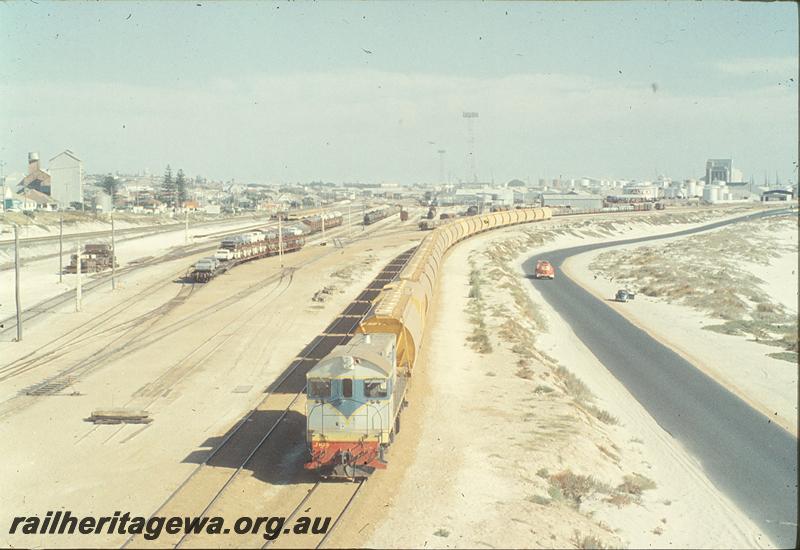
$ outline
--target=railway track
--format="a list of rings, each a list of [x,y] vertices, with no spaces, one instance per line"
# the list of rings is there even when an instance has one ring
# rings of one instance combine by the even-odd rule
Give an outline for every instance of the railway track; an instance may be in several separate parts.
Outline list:
[[[136,263],[132,263],[116,271],[116,277],[120,278],[133,272],[163,263],[188,257],[218,249],[218,243],[204,243],[172,250],[160,256],[148,258]],[[51,312],[69,304],[74,300],[74,290],[71,289],[38,303],[22,312],[23,323],[28,323],[47,313]],[[82,293],[86,295],[105,284],[109,284],[111,277],[109,272],[93,278],[88,277],[83,284]],[[345,223],[326,232],[325,240],[339,238],[360,224],[356,221],[349,224]],[[6,339],[16,333],[16,317],[12,316],[0,321],[4,328],[0,329],[0,339]],[[378,234],[384,234],[385,226],[379,221],[380,227],[364,231],[356,237],[349,240],[351,242],[359,241]],[[306,246],[318,244],[323,241],[322,235],[318,233],[311,236]],[[218,235],[240,233],[243,229],[227,232],[222,232]],[[182,270],[178,276],[183,275]],[[261,223],[259,227],[265,226]]]
[[[56,310],[73,302],[75,298],[75,291],[71,289],[38,303],[22,312],[23,322],[27,324],[42,315]],[[179,253],[171,252],[167,254],[123,267],[115,272],[118,279],[135,271],[162,263],[179,259],[210,250],[214,247],[206,246],[202,248],[187,249]],[[109,273],[95,278],[87,277],[82,286],[82,291],[84,296],[111,281],[111,275]],[[0,322],[4,327],[0,332],[0,337],[7,336],[16,332],[16,317],[8,317]],[[186,271],[183,269],[174,276],[180,276]],[[165,284],[162,280],[161,285]]]
[[[260,306],[278,290],[280,295],[286,291],[293,278],[293,269],[285,269],[278,274],[271,276],[203,309],[200,313],[188,314],[154,332],[153,327],[162,320],[167,313],[185,301],[194,291],[197,285],[182,285],[176,297],[165,304],[140,316],[117,325],[117,329],[122,329],[112,344],[97,351],[88,348],[89,355],[85,357],[75,357],[69,365],[41,381],[22,390],[22,394],[4,401],[0,410],[0,417],[18,410],[31,402],[20,398],[54,394],[73,384],[93,371],[127,355],[136,352],[196,323],[203,321],[207,316],[238,304],[241,300],[253,297],[255,293],[274,284],[276,286],[248,305],[239,318],[239,322],[248,320],[246,313]],[[227,328],[226,325],[179,363],[179,371],[183,372],[183,376],[172,376],[173,383],[177,383],[232,337],[233,333],[210,345],[215,336]],[[48,363],[55,352],[62,353],[63,349],[59,348],[12,366],[14,370],[5,373],[6,378],[27,372]],[[82,345],[87,345],[89,340],[108,335],[110,329],[83,336]],[[208,352],[197,360],[189,361],[196,351]],[[281,289],[281,284],[285,281],[287,286]],[[150,394],[158,394],[154,389]]]
[[[138,317],[110,326],[103,326],[115,318],[119,318],[137,304],[142,298],[167,286],[175,281],[171,278],[159,281],[128,297],[115,307],[98,314],[84,324],[74,328],[43,344],[36,350],[0,367],[0,382],[4,381],[43,363],[58,353],[63,353],[86,342],[87,340],[119,330],[129,324],[139,321],[142,317]],[[167,310],[187,300],[195,290],[195,283],[181,285],[175,296],[158,308],[148,313]],[[181,276],[178,272],[175,277]],[[102,330],[97,331],[103,325]]]
[[[0,367],[0,382],[4,381],[46,365],[53,359],[89,347],[95,340],[112,334],[117,335],[113,345],[87,357],[76,357],[72,366],[61,369],[58,373],[24,389],[20,397],[58,394],[95,369],[161,340],[206,317],[234,305],[275,281],[282,281],[285,274],[289,273],[289,282],[294,273],[285,271],[280,274],[257,282],[234,294],[193,314],[185,316],[168,325],[159,327],[158,332],[149,335],[150,329],[168,313],[187,300],[192,293],[203,286],[192,283],[181,285],[177,295],[164,304],[141,315],[107,326],[108,322],[137,304],[142,297],[180,279],[185,279],[185,272],[181,271],[171,275],[168,279],[157,282],[128,298],[119,305],[100,314],[87,323],[68,332],[43,345],[36,351]],[[3,402],[0,408],[0,418],[24,406],[16,397]],[[362,235],[352,241],[365,239],[371,236],[395,233],[397,228],[382,225]],[[296,269],[306,267],[336,252],[334,247],[328,252],[301,264]],[[318,235],[312,243],[321,241],[322,236]],[[337,229],[343,231],[349,229],[345,226]],[[201,359],[196,364],[203,364]],[[16,399],[16,404],[9,403]]]
[[[271,483],[266,487],[273,490],[287,485],[302,493],[308,485],[309,474],[300,468],[304,446],[304,413],[305,373],[336,346],[349,340],[384,285],[393,280],[411,257],[415,249],[410,249],[392,260],[354,301],[346,307],[321,335],[313,339],[279,377],[268,387],[264,399],[228,431],[216,447],[166,499],[152,516],[183,516],[202,517],[239,512],[239,516],[262,516],[275,515],[274,510],[260,509],[265,500],[264,495],[247,498],[242,496],[252,492],[256,495],[265,491],[264,478]],[[223,542],[219,536],[204,534],[162,535],[157,542],[130,538],[122,546],[127,547],[135,541],[137,548],[149,545],[183,547],[191,546],[216,547]],[[232,537],[227,540],[235,546],[247,546],[242,537]],[[296,500],[286,494],[276,500],[284,505]],[[344,513],[355,495],[351,493],[336,520]],[[255,475],[241,475],[248,469]],[[255,547],[264,543],[261,536]],[[282,469],[273,466],[283,464]],[[307,540],[300,546],[307,546]]]
[[[322,548],[346,514],[367,480],[360,480],[353,483],[315,483],[305,496],[286,517],[285,525],[289,526],[290,531],[281,533],[278,538],[267,540],[261,547],[262,549],[271,548]],[[291,528],[293,522],[301,517],[310,518],[330,518],[330,523],[323,529],[312,530],[308,533],[295,533]]]

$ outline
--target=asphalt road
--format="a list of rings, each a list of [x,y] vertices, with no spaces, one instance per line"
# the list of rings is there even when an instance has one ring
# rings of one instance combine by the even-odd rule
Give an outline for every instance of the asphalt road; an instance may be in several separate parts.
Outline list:
[[[661,426],[681,443],[702,465],[712,482],[735,502],[780,547],[795,548],[797,540],[797,480],[798,450],[797,439],[674,352],[631,323],[605,303],[559,272],[555,280],[531,281],[589,349],[632,394]],[[767,212],[714,223],[697,228],[654,237],[631,239],[575,247],[549,252],[546,256],[558,269],[568,257],[606,247],[692,234],[758,217],[776,215],[781,212]],[[525,273],[534,274],[536,257],[524,262]],[[702,543],[703,532],[697,532],[698,544]],[[635,307],[634,301],[624,307]]]

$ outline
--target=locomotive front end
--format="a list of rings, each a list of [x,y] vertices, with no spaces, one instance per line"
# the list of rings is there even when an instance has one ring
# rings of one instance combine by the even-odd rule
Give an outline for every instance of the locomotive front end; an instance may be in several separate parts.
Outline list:
[[[307,373],[307,442],[310,457],[304,468],[317,471],[323,477],[359,478],[367,476],[375,470],[385,468],[384,450],[392,437],[394,373],[394,336],[386,334],[374,335],[358,334],[349,343],[336,348]]]

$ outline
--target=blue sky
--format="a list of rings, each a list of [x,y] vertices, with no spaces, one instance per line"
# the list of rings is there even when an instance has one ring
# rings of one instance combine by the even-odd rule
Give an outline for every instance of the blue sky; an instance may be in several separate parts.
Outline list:
[[[40,1],[0,3],[0,157],[9,172],[24,169],[27,151],[37,150],[48,159],[67,147],[82,157],[88,172],[152,170],[160,173],[168,162],[193,174],[247,181],[434,181],[438,174],[437,148],[446,149],[447,171],[453,179],[466,177],[466,129],[461,111],[478,111],[475,160],[481,180],[567,176],[652,178],[658,171],[677,178],[701,176],[706,157],[730,157],[748,175],[797,179],[797,10],[792,3],[401,3],[210,3],[205,1],[146,3],[49,3]]]

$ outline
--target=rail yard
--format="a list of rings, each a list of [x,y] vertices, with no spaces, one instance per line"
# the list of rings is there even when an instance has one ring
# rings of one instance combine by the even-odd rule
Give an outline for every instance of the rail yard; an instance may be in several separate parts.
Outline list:
[[[128,283],[112,293],[101,285],[86,297],[83,312],[66,314],[64,301],[52,300],[39,308],[32,330],[41,331],[60,318],[43,343],[18,342],[1,364],[3,437],[12,438],[22,430],[37,434],[37,462],[29,462],[30,449],[10,451],[1,468],[14,467],[16,483],[2,503],[33,514],[53,495],[69,503],[78,487],[94,496],[70,506],[84,515],[98,515],[121,504],[136,516],[222,518],[228,526],[242,517],[282,517],[288,526],[302,517],[329,518],[326,525],[302,534],[262,527],[226,536],[206,532],[161,533],[158,538],[112,534],[81,539],[81,545],[132,547],[310,547],[359,545],[367,535],[378,545],[389,544],[380,534],[394,524],[390,516],[367,511],[417,463],[411,457],[428,445],[421,411],[439,408],[426,393],[437,370],[431,366],[441,352],[427,349],[440,316],[442,281],[450,249],[512,232],[549,234],[595,221],[619,225],[646,221],[653,212],[633,209],[555,212],[543,207],[449,216],[431,231],[421,231],[420,220],[429,219],[424,208],[398,218],[399,208],[348,221],[339,212],[266,224],[136,266],[118,270]],[[75,545],[75,540],[41,535],[44,546]],[[551,262],[540,258],[536,278],[553,278]],[[51,445],[67,450],[59,457],[45,451]],[[216,259],[207,276],[197,267]],[[405,491],[398,491],[398,510],[402,510]],[[406,544],[425,546],[420,539],[407,539]],[[737,213],[714,211],[712,217]]]
[[[798,542],[798,130],[798,7],[784,2],[611,3],[529,2],[34,2],[3,2],[0,39],[0,382],[0,548],[577,548],[798,548]]]

